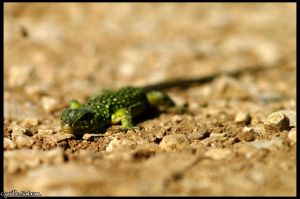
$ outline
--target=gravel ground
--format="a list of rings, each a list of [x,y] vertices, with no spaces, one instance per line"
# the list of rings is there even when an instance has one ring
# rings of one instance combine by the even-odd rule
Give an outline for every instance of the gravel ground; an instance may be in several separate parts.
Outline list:
[[[8,192],[12,190],[38,192],[42,195],[110,195],[152,195],[253,196],[296,195],[296,3],[226,4],[183,3],[137,4],[122,3],[108,4],[87,4],[4,3],[4,191]],[[139,130],[120,131],[117,124],[99,134],[86,134],[80,139],[60,131],[60,114],[72,98],[83,102],[103,89],[117,88],[128,85],[139,86],[174,79],[185,79],[204,76],[213,73],[253,66],[268,67],[268,70],[255,73],[246,73],[237,78],[223,75],[204,85],[196,85],[183,89],[175,88],[167,91],[176,104],[188,107],[184,113],[161,113],[138,121]]]

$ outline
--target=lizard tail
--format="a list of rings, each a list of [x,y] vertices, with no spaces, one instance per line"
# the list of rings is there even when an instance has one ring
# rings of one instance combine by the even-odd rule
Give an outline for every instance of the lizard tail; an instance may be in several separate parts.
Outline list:
[[[249,67],[247,68],[243,68],[243,69],[225,72],[216,73],[198,78],[185,80],[172,80],[161,83],[153,84],[146,86],[142,87],[145,91],[160,90],[169,89],[167,88],[176,87],[186,87],[195,84],[202,84],[210,82],[217,77],[221,76],[222,75],[226,75],[234,77],[238,77],[240,74],[244,73],[261,71],[267,69],[271,68],[269,67]]]

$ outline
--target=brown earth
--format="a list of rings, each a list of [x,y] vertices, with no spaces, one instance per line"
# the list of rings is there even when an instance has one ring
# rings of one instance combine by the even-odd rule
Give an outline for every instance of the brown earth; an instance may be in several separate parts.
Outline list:
[[[201,195],[214,196],[218,195],[247,196],[296,195],[296,3],[232,4],[193,4],[163,4],[131,4],[127,3],[99,4],[57,4],[4,3],[4,190],[7,195],[11,190],[38,192],[43,195]],[[209,83],[183,89],[175,88],[167,91],[178,105],[188,107],[184,113],[170,113],[166,112],[146,118],[136,123],[140,130],[121,131],[117,125],[110,127],[102,134],[91,135],[87,134],[81,139],[61,132],[59,126],[60,114],[72,98],[83,102],[103,89],[142,85],[174,79],[185,79],[230,70],[253,66],[268,67],[268,70],[255,73],[246,73],[237,78],[222,75]],[[270,114],[282,109],[284,114],[283,123],[269,124],[281,115],[276,113],[276,117],[268,118]]]

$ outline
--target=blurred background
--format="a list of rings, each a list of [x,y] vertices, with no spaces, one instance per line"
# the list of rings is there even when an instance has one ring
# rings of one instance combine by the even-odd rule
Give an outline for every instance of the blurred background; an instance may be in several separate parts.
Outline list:
[[[96,86],[107,88],[123,86],[124,84],[139,85],[161,81],[168,79],[195,77],[209,73],[216,70],[257,65],[272,65],[284,58],[290,58],[290,63],[295,65],[296,39],[296,4],[290,3],[224,4],[214,3],[210,4],[200,3],[161,3],[157,4],[141,3],[120,3],[116,4],[102,3],[46,3],[6,3],[4,7],[4,67],[4,85],[6,89],[37,85],[50,92],[65,92],[76,95],[80,92],[92,93]]]
[[[262,125],[269,114],[280,109],[288,109],[296,114],[296,3],[110,3],[4,3],[4,93],[5,189],[40,191],[44,194],[84,195],[89,194],[100,195],[164,194],[245,195],[288,195],[295,194],[296,147],[287,141],[278,140],[279,136],[287,139],[287,132],[266,133]],[[141,133],[116,131],[113,127],[97,140],[73,140],[60,133],[59,118],[62,111],[72,98],[82,102],[102,89],[116,88],[128,85],[140,86],[173,79],[185,79],[199,77],[213,73],[256,66],[271,68],[267,72],[245,75],[238,79],[221,77],[211,84],[176,91],[173,100],[188,104],[193,114],[187,115],[164,114],[139,124],[143,127]],[[157,141],[168,136],[180,136],[186,140],[186,148],[182,151],[165,152]],[[251,124],[257,132],[257,137],[243,138],[242,125],[236,124],[234,117],[240,110],[252,116]],[[207,125],[214,136],[199,141],[197,126]],[[141,151],[127,150],[125,142],[134,144]],[[206,151],[211,158],[202,161],[201,157]],[[200,157],[201,161],[195,163],[194,157]],[[112,146],[122,149],[112,151]],[[196,138],[190,138],[196,133]]]

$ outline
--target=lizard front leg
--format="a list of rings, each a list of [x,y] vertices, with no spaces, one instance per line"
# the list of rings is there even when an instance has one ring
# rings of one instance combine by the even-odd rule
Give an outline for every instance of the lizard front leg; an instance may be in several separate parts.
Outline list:
[[[130,109],[126,108],[122,108],[118,110],[113,114],[112,114],[111,118],[111,122],[112,124],[116,124],[120,122],[121,122],[123,128],[129,128],[133,127],[132,121],[133,117],[132,119],[132,113]]]

